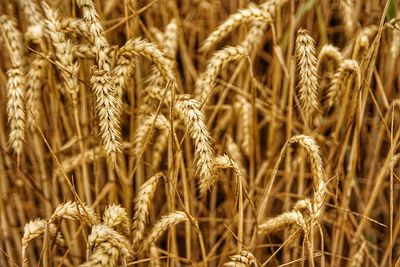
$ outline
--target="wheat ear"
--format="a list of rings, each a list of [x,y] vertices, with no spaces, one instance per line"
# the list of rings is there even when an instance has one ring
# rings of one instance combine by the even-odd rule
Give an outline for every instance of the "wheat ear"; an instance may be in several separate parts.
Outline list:
[[[211,188],[215,181],[213,171],[213,167],[214,151],[211,145],[211,136],[206,126],[204,115],[199,109],[199,102],[191,98],[187,95],[180,95],[176,97],[175,108],[178,112],[177,112],[188,128],[190,136],[194,140],[195,148],[196,173],[200,179],[200,195],[204,196],[209,189]]]
[[[127,237],[131,236],[130,235],[130,231],[131,227],[129,218],[127,213],[125,209],[120,206],[121,205],[112,204],[105,209],[103,216],[103,223],[109,227],[115,230],[121,234]]]
[[[41,102],[42,90],[44,83],[44,78],[46,74],[45,69],[47,65],[47,60],[39,56],[32,61],[32,62],[27,74],[26,83],[27,90],[26,93],[27,117],[27,127],[31,130],[35,129],[35,121],[40,122],[41,114]]]
[[[67,219],[79,221],[83,221],[89,225],[91,225],[99,223],[99,219],[93,209],[85,205],[83,206],[71,201],[68,201],[59,205],[58,205],[54,212],[48,221],[52,222],[58,219],[64,218]]]
[[[67,41],[64,34],[57,30],[59,23],[58,14],[54,11],[43,1],[42,4],[47,19],[45,21],[47,28],[47,32],[53,46],[54,47],[57,60],[56,62],[61,66],[61,77],[63,78],[64,86],[67,91],[71,96],[74,108],[77,108],[78,102],[77,104],[78,98],[79,86],[78,81],[79,63],[75,61],[73,55],[71,42]]]
[[[330,83],[327,94],[328,102],[328,106],[331,107],[334,103],[338,96],[339,98],[343,91],[344,87],[347,83],[348,80],[353,73],[355,75],[354,80],[355,78],[355,86],[358,90],[361,85],[361,73],[359,65],[357,61],[349,59],[347,59],[342,62],[337,70],[334,75]]]
[[[25,34],[25,35],[28,39],[36,41],[36,42],[43,37],[45,25],[43,21],[42,14],[41,15],[38,5],[34,2],[36,1],[28,0],[17,0],[18,4],[20,5],[22,9],[25,14],[25,16],[28,21],[30,25],[29,25]]]
[[[164,115],[160,114],[151,114],[146,116],[143,121],[141,125],[136,129],[133,143],[135,158],[139,158],[140,154],[144,151],[145,147],[151,139],[154,129],[158,129],[162,131],[165,131],[169,133],[170,127],[170,123]]]
[[[323,46],[319,54],[318,55],[317,69],[319,69],[321,65],[324,60],[329,60],[329,62],[333,62],[334,63],[334,67],[337,68],[341,64],[344,59],[344,57],[338,48],[330,44],[328,44]]]
[[[171,81],[175,80],[172,68],[171,69],[171,64],[169,59],[165,57],[163,53],[159,50],[155,44],[146,40],[139,38],[135,38],[137,39],[132,39],[128,40],[125,44],[119,51],[119,56],[127,58],[132,58],[136,54],[141,55],[149,59],[155,66],[162,76],[165,82]]]
[[[352,38],[354,34],[355,29],[356,25],[356,18],[357,14],[354,9],[354,0],[344,0],[339,2],[340,6],[340,10],[342,15],[342,19],[345,26],[345,33],[348,39]]]
[[[240,59],[248,56],[247,50],[243,46],[239,46],[231,47],[233,46],[228,46],[214,53],[210,60],[208,61],[207,66],[205,70],[196,81],[195,86],[195,92],[194,97],[202,103],[206,100],[210,93],[216,81],[217,77],[219,73],[224,67],[227,63],[231,61]]]
[[[139,247],[139,242],[143,239],[143,235],[148,217],[150,206],[158,183],[160,179],[164,175],[161,173],[157,173],[146,181],[140,188],[138,193],[134,201],[134,214],[132,226],[133,246],[135,248]]]
[[[24,96],[25,90],[24,77],[21,68],[12,68],[7,71],[8,80],[7,83],[7,94],[8,98],[7,107],[8,121],[10,125],[11,130],[9,136],[9,141],[13,150],[18,156],[22,153],[23,145],[25,138],[25,122],[26,116],[25,111]]]
[[[22,152],[25,134],[25,122],[26,118],[25,109],[25,75],[24,68],[25,64],[24,49],[21,32],[17,29],[15,21],[6,15],[0,15],[0,29],[8,50],[12,68],[7,71],[8,80],[7,83],[7,95],[8,99],[7,104],[7,115],[10,128],[9,141],[14,152],[19,156]]]
[[[241,251],[240,254],[236,255],[230,256],[230,261],[224,264],[224,266],[229,267],[239,266],[242,267],[252,267],[250,266],[256,267],[258,266],[257,261],[253,254],[249,252],[245,251]]]
[[[129,242],[126,238],[116,231],[109,227],[103,224],[93,225],[91,233],[88,238],[88,248],[93,251],[86,262],[79,266],[92,267],[111,267],[116,266],[118,258],[121,254],[124,258],[131,256],[131,248]]]
[[[290,211],[279,215],[277,217],[271,218],[267,220],[263,223],[258,226],[258,232],[266,234],[282,230],[288,227],[295,225],[299,226],[307,234],[307,230],[306,221],[302,213],[298,211]]]
[[[225,37],[236,28],[243,23],[252,22],[259,20],[267,21],[272,22],[272,19],[270,13],[256,7],[249,7],[251,8],[240,10],[233,14],[220,25],[216,30],[212,32],[202,44],[199,50],[200,52],[204,52],[208,51],[219,41]]]
[[[121,152],[121,144],[120,123],[118,115],[121,114],[122,104],[113,87],[113,80],[110,73],[111,71],[111,62],[108,54],[110,50],[109,45],[105,37],[103,29],[99,21],[98,15],[96,11],[95,6],[92,0],[78,0],[77,3],[82,10],[84,19],[87,25],[91,40],[95,47],[96,55],[97,68],[94,68],[91,83],[96,96],[96,105],[97,113],[99,117],[100,131],[101,138],[107,154],[114,164],[116,164],[117,153]]]
[[[299,74],[299,96],[301,107],[306,116],[309,117],[311,113],[318,109],[318,80],[316,64],[315,49],[315,43],[313,39],[309,35],[307,30],[301,29],[297,32],[296,45],[296,55]]]
[[[117,97],[115,96],[115,92],[112,87],[112,82],[107,72],[101,69],[93,68],[92,73],[91,81],[96,98],[96,107],[99,117],[100,133],[105,150],[109,158],[115,163],[117,155],[121,150],[121,144],[120,127],[118,115],[121,114]]]
[[[165,232],[172,227],[182,222],[184,222],[188,220],[188,219],[187,215],[183,212],[179,211],[176,211],[164,216],[156,223],[152,229],[149,234],[142,243],[142,244],[139,251],[142,252],[146,250],[160,238],[163,234]]]
[[[245,154],[248,158],[250,155],[250,140],[251,136],[252,114],[252,108],[250,103],[243,97],[238,95],[237,100],[234,104],[234,105],[238,110],[240,125],[242,133],[241,137],[240,135],[241,140],[240,144],[242,149],[245,153]]]
[[[26,250],[29,242],[34,239],[44,234],[46,227],[46,221],[42,219],[36,219],[25,224],[24,229],[24,233],[21,241],[22,247],[21,246],[22,264],[24,266],[26,266],[28,261],[26,254]],[[57,228],[55,224],[49,224],[49,229],[50,237],[52,238],[56,237],[56,244],[59,246],[64,246],[65,242],[63,238],[60,233],[57,233]]]

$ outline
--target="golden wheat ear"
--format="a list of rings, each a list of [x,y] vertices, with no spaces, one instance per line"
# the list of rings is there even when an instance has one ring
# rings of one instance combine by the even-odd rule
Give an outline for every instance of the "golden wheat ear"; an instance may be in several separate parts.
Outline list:
[[[309,118],[314,111],[318,110],[318,86],[317,66],[317,61],[315,55],[315,42],[309,34],[307,30],[301,29],[297,31],[296,46],[296,51],[297,64],[299,76],[299,81],[298,88],[299,96],[301,107],[306,116]]]

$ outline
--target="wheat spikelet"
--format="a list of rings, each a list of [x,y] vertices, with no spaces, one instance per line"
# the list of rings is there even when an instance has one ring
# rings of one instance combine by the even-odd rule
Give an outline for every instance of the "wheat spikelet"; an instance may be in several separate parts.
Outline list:
[[[135,155],[137,159],[145,148],[146,141],[151,139],[154,129],[159,129],[162,131],[167,131],[169,134],[170,127],[170,123],[164,115],[160,114],[152,114],[145,117],[141,125],[136,129],[133,143]]]
[[[129,218],[128,220],[128,215],[125,209],[120,206],[121,205],[112,204],[107,207],[104,212],[103,217],[103,223],[109,227],[115,230],[123,235],[127,237],[130,235],[130,227],[131,229]]]
[[[328,102],[328,106],[331,107],[334,103],[338,96],[339,98],[343,91],[343,87],[346,85],[348,80],[353,73],[355,76],[355,86],[358,90],[361,85],[361,73],[359,65],[357,61],[349,59],[344,60],[335,73],[330,83],[327,94]]]
[[[88,238],[88,247],[92,252],[89,258],[85,263],[79,266],[86,266],[111,267],[116,266],[118,258],[121,254],[125,258],[130,256],[131,252],[131,248],[128,240],[123,236],[116,231],[109,227],[103,224],[93,225],[91,233]]]
[[[10,125],[11,130],[9,136],[9,141],[13,150],[18,156],[22,153],[23,145],[25,138],[25,122],[26,116],[25,112],[24,97],[25,90],[24,77],[21,68],[12,68],[7,71],[8,80],[7,83],[7,97],[8,95],[7,107],[8,121]]]
[[[323,46],[319,54],[318,55],[317,69],[319,68],[323,61],[327,59],[328,60],[331,62],[333,62],[336,69],[341,64],[344,59],[343,55],[342,54],[338,48],[330,44],[328,44]]]
[[[230,256],[230,261],[224,264],[224,266],[230,267],[237,266],[246,267],[250,267],[252,266],[256,267],[258,266],[257,261],[253,254],[249,252],[245,251],[241,251],[240,254],[236,255]]]
[[[27,125],[30,130],[33,130],[35,126],[35,120],[40,122],[41,112],[41,102],[42,88],[44,84],[44,78],[46,74],[45,69],[47,65],[47,60],[41,57],[37,57],[31,62],[31,66],[28,71],[26,78],[26,95],[27,117]]]
[[[46,227],[46,221],[42,219],[36,219],[25,224],[23,236],[21,241],[22,247],[21,246],[22,263],[25,267],[28,261],[26,254],[26,250],[29,242],[34,239],[44,234]],[[56,244],[59,246],[64,246],[65,242],[63,238],[60,233],[57,233],[57,227],[53,224],[49,224],[49,229],[50,237],[52,238],[56,237]]]
[[[42,16],[40,12],[39,8],[35,2],[31,0],[17,0],[18,4],[20,5],[22,9],[25,14],[25,16],[28,21],[30,25],[29,25],[25,34],[26,37],[30,40],[32,40],[37,41],[43,37],[44,33],[44,29],[45,27]]]
[[[202,103],[206,100],[212,89],[219,73],[224,67],[227,63],[231,61],[240,59],[248,56],[247,50],[241,46],[236,46],[234,47],[228,46],[214,53],[210,60],[208,61],[206,69],[200,76],[196,81],[195,86],[195,92],[194,97]]]
[[[72,50],[74,57],[79,58],[77,57],[84,59],[95,59],[96,53],[96,51],[94,47],[93,47],[89,44],[84,43],[84,44],[73,45],[71,50]]]
[[[114,164],[115,163],[117,154],[121,151],[121,141],[119,119],[117,115],[121,113],[118,109],[118,100],[114,93],[109,75],[103,70],[94,68],[91,80],[93,86],[93,90],[96,96],[96,108],[98,112],[101,137],[105,151]]]
[[[146,181],[141,187],[134,201],[134,214],[132,226],[133,246],[135,248],[139,247],[139,243],[143,238],[145,227],[148,217],[150,206],[152,200],[159,180],[164,175],[161,173],[157,173]]]
[[[164,43],[164,34],[161,30],[157,28],[152,26],[153,27],[149,27],[149,31],[152,35],[152,36],[155,40],[155,41],[161,49],[162,48],[164,47],[163,41]]]
[[[139,251],[141,252],[147,249],[159,239],[163,234],[165,232],[172,227],[182,222],[184,222],[188,220],[188,219],[187,215],[183,212],[179,211],[176,211],[164,216],[156,223],[148,235],[142,243]]]
[[[65,39],[65,35],[61,32],[57,30],[59,23],[58,14],[54,11],[43,1],[42,4],[47,19],[45,21],[48,35],[55,50],[57,62],[61,67],[61,75],[63,79],[64,86],[67,91],[71,96],[74,107],[78,106],[77,105],[77,101],[79,89],[78,78],[79,67],[79,63],[74,60],[71,43]]]
[[[179,115],[184,121],[189,130],[189,134],[194,141],[195,148],[196,173],[200,179],[200,195],[204,196],[209,189],[211,188],[215,181],[214,176],[212,172],[212,168],[214,156],[214,151],[211,145],[211,137],[204,121],[204,115],[199,109],[199,102],[191,98],[187,95],[181,95],[176,97],[175,107]]]
[[[313,39],[308,35],[308,31],[301,29],[297,32],[296,47],[296,54],[297,62],[299,70],[299,97],[301,106],[307,117],[314,111],[318,109],[318,103],[317,99],[318,93],[318,81],[316,64],[315,51],[315,43]]]
[[[68,201],[59,205],[58,205],[54,212],[48,221],[52,222],[58,219],[64,218],[67,219],[79,221],[82,221],[90,225],[91,225],[99,223],[99,220],[93,209],[85,205],[84,206],[78,205],[76,202]]]
[[[267,21],[272,22],[271,15],[265,10],[254,7],[249,7],[251,8],[240,10],[233,14],[227,19],[213,32],[204,40],[199,50],[200,52],[204,52],[208,51],[219,41],[225,37],[236,28],[243,23],[252,22],[259,20]]]

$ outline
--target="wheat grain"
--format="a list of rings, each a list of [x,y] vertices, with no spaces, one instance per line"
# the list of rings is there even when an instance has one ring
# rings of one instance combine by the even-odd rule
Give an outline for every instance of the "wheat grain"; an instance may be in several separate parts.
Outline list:
[[[132,226],[133,246],[135,248],[139,247],[139,242],[143,239],[143,235],[148,217],[150,206],[152,200],[159,180],[163,177],[163,173],[157,173],[146,181],[141,187],[134,201],[134,214]]]

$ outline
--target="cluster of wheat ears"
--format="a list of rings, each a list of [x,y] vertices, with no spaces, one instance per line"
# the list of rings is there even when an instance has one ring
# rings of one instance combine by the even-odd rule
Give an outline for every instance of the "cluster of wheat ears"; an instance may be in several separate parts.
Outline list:
[[[158,0],[150,1],[128,0],[12,0],[0,2],[0,43],[1,47],[0,96],[0,266],[289,266],[393,266],[400,263],[400,182],[396,173],[400,140],[399,94],[400,90],[400,19],[396,19],[397,1],[363,0],[318,1],[306,0],[235,1],[223,0]]]

